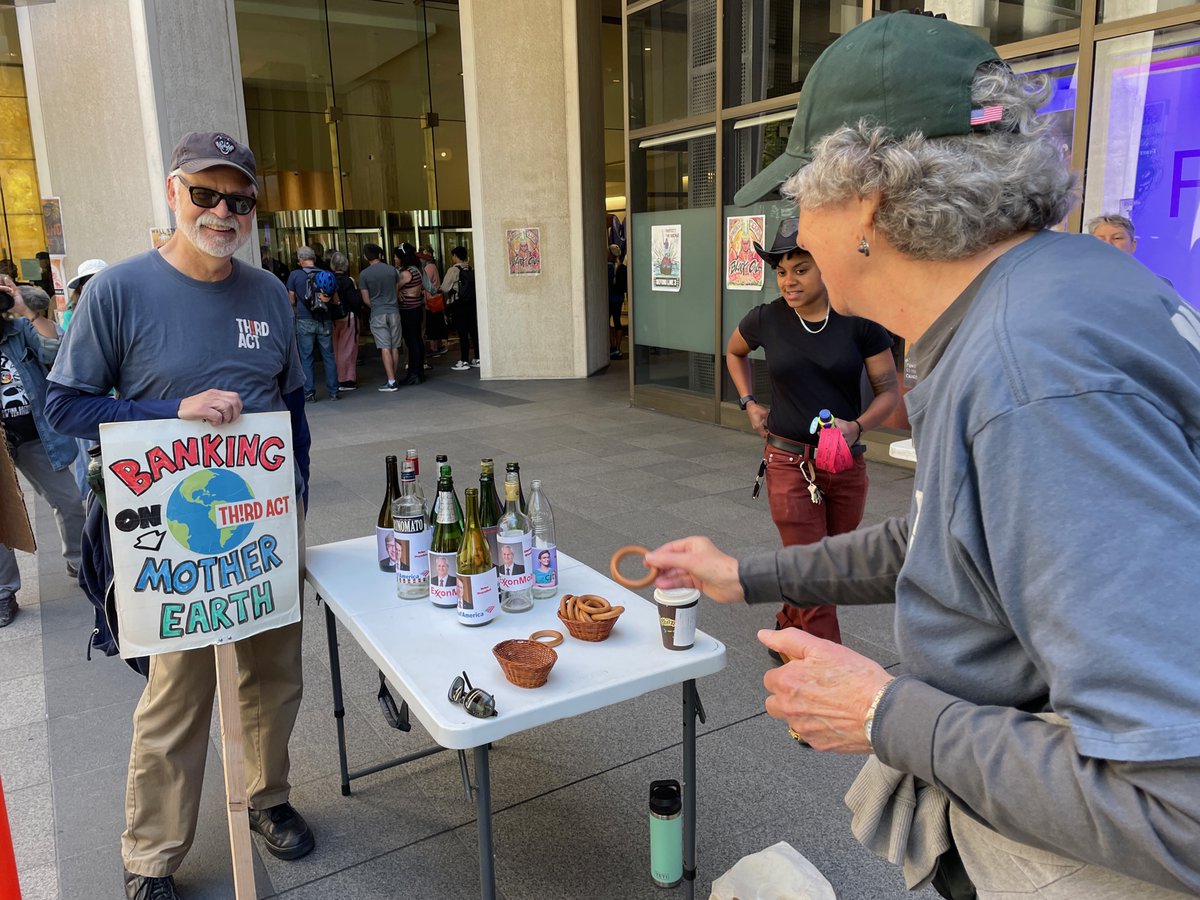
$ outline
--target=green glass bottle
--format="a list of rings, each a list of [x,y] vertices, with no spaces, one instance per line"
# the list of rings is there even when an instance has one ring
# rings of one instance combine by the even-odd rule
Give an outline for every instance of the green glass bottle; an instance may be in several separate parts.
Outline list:
[[[453,501],[460,530],[465,529],[465,518],[463,508],[460,502],[455,488],[453,482],[452,470],[450,464],[442,464],[439,468],[439,478],[446,478],[449,482],[449,486]]]
[[[500,610],[499,583],[491,552],[480,524],[479,515],[479,490],[469,487],[465,492],[466,504],[466,526],[456,559],[457,574],[456,581],[458,619],[463,625],[475,626],[487,624],[497,616]]]
[[[389,573],[395,573],[394,526],[392,507],[400,493],[397,472],[397,456],[389,455],[385,458],[386,474],[386,492],[377,521],[377,557],[380,570]]]
[[[498,521],[504,509],[496,489],[494,470],[494,461],[490,458],[483,458],[481,462],[481,472],[479,482],[479,524],[488,543],[494,563],[499,559],[499,550],[497,540]]]
[[[434,505],[435,521],[430,552],[430,599],[434,605],[445,608],[457,607],[457,555],[462,543],[463,529],[459,521],[452,483],[448,474],[449,466],[444,466],[443,471],[448,473],[439,478],[437,495]]]

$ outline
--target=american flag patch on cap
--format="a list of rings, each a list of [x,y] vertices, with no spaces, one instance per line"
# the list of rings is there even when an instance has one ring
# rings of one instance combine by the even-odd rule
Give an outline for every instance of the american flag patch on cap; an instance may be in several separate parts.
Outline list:
[[[1002,105],[993,105],[978,109],[972,110],[970,118],[970,123],[971,127],[1000,122],[1003,116],[1004,109]]]

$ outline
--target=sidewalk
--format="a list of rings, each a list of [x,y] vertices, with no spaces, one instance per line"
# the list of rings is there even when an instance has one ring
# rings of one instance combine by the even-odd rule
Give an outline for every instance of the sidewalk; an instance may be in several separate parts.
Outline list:
[[[478,370],[451,373],[445,356],[426,384],[381,395],[374,366],[361,371],[360,390],[308,407],[314,439],[307,541],[313,545],[371,533],[383,491],[383,457],[417,447],[428,492],[435,453],[448,453],[459,492],[476,481],[479,457],[520,461],[525,485],[540,477],[554,507],[560,547],[601,570],[616,547],[702,533],[731,553],[779,546],[765,499],[749,499],[762,444],[754,436],[629,407],[625,364],[585,381],[479,382]],[[50,511],[40,503],[34,511],[40,556],[20,555],[26,580],[18,619],[0,634],[0,760],[25,900],[113,900],[123,896],[119,850],[132,711],[144,682],[118,659],[84,658],[93,611],[62,570]],[[497,884],[506,899],[682,897],[684,891],[655,889],[648,875],[647,792],[651,779],[681,776],[679,691],[675,688],[509,738],[493,748],[492,775]],[[862,760],[803,749],[763,709],[762,677],[770,663],[754,632],[773,623],[773,609],[702,603],[699,626],[728,644],[728,668],[697,683],[708,716],[698,738],[698,897],[707,897],[711,881],[744,854],[787,839],[825,874],[842,900],[937,896],[931,891],[908,894],[899,871],[868,853],[852,838],[842,798]],[[340,796],[324,627],[310,590],[305,625],[306,692],[292,744],[292,800],[316,830],[317,850],[302,860],[285,863],[255,849],[259,898],[475,898],[479,891],[474,806],[464,799],[456,755],[444,753],[354,782],[350,798]],[[344,632],[341,646],[351,767],[361,767],[430,745],[418,721],[407,735],[388,728],[376,706],[377,670]],[[215,728],[197,840],[176,880],[185,900],[233,897]],[[897,663],[889,607],[862,607],[840,612],[845,643],[888,666]],[[908,511],[912,473],[873,462],[866,524]]]

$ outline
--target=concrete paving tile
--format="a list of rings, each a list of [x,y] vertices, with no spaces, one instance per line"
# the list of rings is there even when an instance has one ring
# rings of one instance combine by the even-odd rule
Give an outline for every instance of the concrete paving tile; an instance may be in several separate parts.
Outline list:
[[[280,896],[286,900],[328,900],[332,897],[349,900],[472,900],[480,895],[477,857],[470,853],[456,833],[447,833],[413,843],[401,849],[367,860],[352,868],[343,869],[283,892]],[[498,896],[502,900],[508,897],[501,884]]]
[[[45,673],[46,706],[47,714],[51,718],[76,713],[98,706],[129,700],[136,702],[140,697],[146,681],[120,658],[94,654],[91,663],[85,660],[80,664],[52,669]]]
[[[58,850],[60,857],[71,857],[106,847],[112,849],[124,828],[125,820],[125,797],[128,769],[127,764],[97,769],[76,775],[56,778],[54,784],[55,818],[58,823],[71,823],[69,827],[60,827],[58,837]]]
[[[50,779],[50,771],[47,726],[45,720],[0,730],[0,773],[3,777],[4,786],[7,791],[16,791],[36,784],[47,783]]]
[[[57,869],[53,864],[43,866],[20,868],[19,873],[19,880],[22,900],[57,900],[61,897]]]
[[[62,900],[83,900],[87,898],[118,898],[124,895],[123,878],[123,867],[120,852],[118,831],[116,840],[105,846],[82,854],[70,857],[60,856],[58,867]]]
[[[18,612],[10,624],[0,630],[0,647],[4,647],[7,654],[8,645],[35,638],[43,632],[40,611],[40,605],[36,603],[36,592],[26,587],[17,594]]]
[[[25,675],[0,682],[0,730],[43,722],[46,715],[46,704],[44,680],[41,671],[31,675]]]
[[[94,618],[95,608],[82,595],[64,599],[43,602],[40,606],[40,630],[45,635],[60,630],[72,630],[78,637],[80,646],[84,646],[94,626]],[[4,629],[0,633],[11,631],[18,621]]]
[[[30,635],[5,642],[3,646],[4,662],[0,675],[0,681],[7,680],[13,677],[36,674],[43,671],[42,642],[40,634],[30,634]]]
[[[48,726],[52,778],[57,779],[112,766],[127,766],[132,735],[132,714],[137,701],[126,701],[49,719]]]
[[[710,450],[708,454],[696,457],[693,462],[712,469],[725,470],[732,469],[736,470],[740,468],[745,469],[754,467],[754,454],[759,451],[755,448],[749,448],[745,450],[727,450],[714,453]]]
[[[46,782],[10,792],[6,790],[5,799],[10,818],[10,827],[18,871],[54,865],[56,858],[55,846],[56,840],[51,785]]]

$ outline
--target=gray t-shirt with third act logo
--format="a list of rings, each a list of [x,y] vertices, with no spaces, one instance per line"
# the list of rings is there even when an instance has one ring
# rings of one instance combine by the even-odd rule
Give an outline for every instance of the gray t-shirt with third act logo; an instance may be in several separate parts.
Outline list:
[[[135,400],[181,399],[212,388],[239,393],[246,413],[284,410],[283,395],[303,386],[290,301],[283,286],[273,274],[234,259],[232,274],[219,282],[202,282],[189,278],[168,264],[155,249],[111,266],[93,277],[77,308],[49,378],[53,382],[93,394],[105,394],[115,388],[120,397]]]

